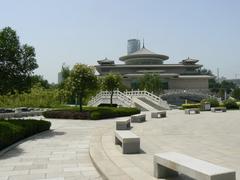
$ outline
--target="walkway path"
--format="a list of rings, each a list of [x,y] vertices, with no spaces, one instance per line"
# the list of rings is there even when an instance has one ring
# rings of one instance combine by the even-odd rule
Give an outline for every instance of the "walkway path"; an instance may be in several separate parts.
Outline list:
[[[153,154],[172,151],[181,153],[219,165],[232,169],[236,171],[236,179],[240,180],[240,133],[239,129],[240,125],[240,111],[230,111],[223,113],[202,112],[199,114],[194,114],[188,115],[181,111],[177,110],[167,111],[167,117],[158,119],[156,118],[151,118],[149,112],[147,112],[147,121],[143,123],[133,123],[131,124],[133,128],[131,130],[141,138],[141,148],[142,152],[139,154],[123,155],[120,146],[116,146],[114,143],[114,128],[108,130],[102,133],[101,138],[101,146],[109,160],[110,161],[131,178],[138,180],[142,179],[144,180],[150,178],[144,178],[148,175],[153,176]],[[187,179],[188,178],[184,177],[173,178],[178,180]],[[98,164],[97,159],[96,160],[96,164]],[[104,167],[100,166],[103,169],[104,171]]]
[[[0,180],[35,180],[39,179],[60,180],[70,180],[93,179],[102,179],[91,162],[89,155],[89,142],[92,132],[101,126],[110,123],[110,120],[96,121],[62,120],[51,120],[52,124],[52,131],[49,131],[38,136],[19,145],[0,157]]]

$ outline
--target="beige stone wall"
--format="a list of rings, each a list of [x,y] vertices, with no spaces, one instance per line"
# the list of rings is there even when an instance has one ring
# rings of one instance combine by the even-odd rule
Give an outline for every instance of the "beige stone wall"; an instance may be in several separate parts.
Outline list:
[[[200,79],[198,78],[194,79],[190,78],[192,79],[170,79],[168,82],[169,89],[208,89],[208,79]]]

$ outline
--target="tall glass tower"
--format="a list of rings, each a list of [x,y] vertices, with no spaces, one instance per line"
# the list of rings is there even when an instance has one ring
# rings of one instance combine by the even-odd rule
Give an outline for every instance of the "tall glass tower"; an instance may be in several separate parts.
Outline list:
[[[127,53],[129,54],[133,53],[139,50],[140,50],[140,40],[136,39],[130,39],[128,40]]]

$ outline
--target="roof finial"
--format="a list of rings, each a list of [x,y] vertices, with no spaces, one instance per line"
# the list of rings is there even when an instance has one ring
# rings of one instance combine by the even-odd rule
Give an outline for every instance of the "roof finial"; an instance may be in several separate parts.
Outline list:
[[[144,39],[143,37],[143,47],[141,48],[145,48]]]

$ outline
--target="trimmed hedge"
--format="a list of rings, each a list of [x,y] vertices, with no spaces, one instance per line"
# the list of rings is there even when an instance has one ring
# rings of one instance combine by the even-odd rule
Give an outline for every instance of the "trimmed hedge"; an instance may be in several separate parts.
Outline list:
[[[20,119],[18,120],[13,119],[15,120],[0,120],[0,150],[20,140],[28,137],[40,132],[50,129],[51,123],[47,121],[39,120],[24,120]]]
[[[94,120],[101,119],[118,117],[129,116],[131,115],[140,113],[140,110],[136,108],[118,107],[120,108],[112,107],[84,107],[83,109],[84,111],[83,112],[79,112],[79,110],[75,108],[64,110],[66,109],[59,110],[55,110],[47,111],[43,113],[43,116],[47,118],[67,119],[90,119]]]
[[[196,108],[200,108],[200,103],[195,103],[197,104],[182,104],[182,109],[187,109]]]

